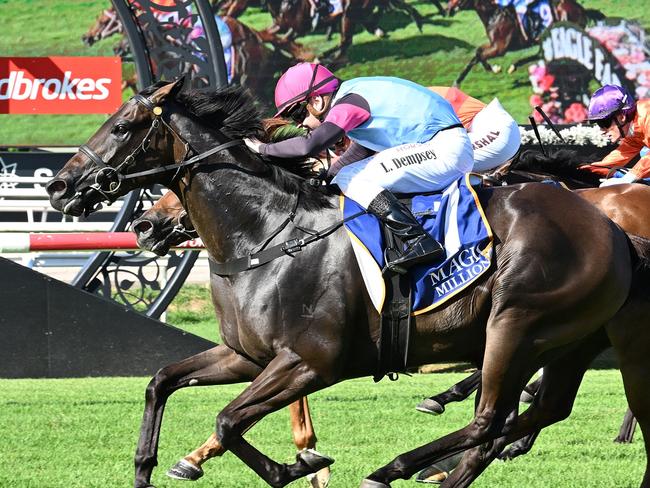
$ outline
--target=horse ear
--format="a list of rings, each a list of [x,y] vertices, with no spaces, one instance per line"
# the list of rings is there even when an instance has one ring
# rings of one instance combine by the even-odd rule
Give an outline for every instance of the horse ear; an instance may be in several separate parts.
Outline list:
[[[170,98],[174,98],[177,93],[182,89],[185,83],[185,76],[181,76],[176,80],[172,82],[166,84],[157,90],[151,95],[150,99],[154,104],[159,105],[163,103],[166,99]]]

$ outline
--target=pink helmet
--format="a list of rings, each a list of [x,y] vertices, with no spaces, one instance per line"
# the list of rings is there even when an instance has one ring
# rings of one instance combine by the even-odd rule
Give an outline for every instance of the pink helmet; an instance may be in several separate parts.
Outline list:
[[[304,62],[296,65],[288,69],[279,79],[275,91],[275,104],[278,110],[276,117],[284,113],[287,109],[300,102],[306,100],[313,95],[327,94],[335,91],[339,85],[339,81],[330,70],[320,64],[308,63]]]

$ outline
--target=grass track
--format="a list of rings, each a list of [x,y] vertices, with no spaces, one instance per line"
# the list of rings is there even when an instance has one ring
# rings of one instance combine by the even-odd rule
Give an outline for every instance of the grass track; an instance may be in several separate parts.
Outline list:
[[[0,380],[0,430],[2,437],[0,444],[0,486],[16,488],[100,488],[129,486],[132,482],[132,457],[137,439],[147,378],[101,378],[65,380]],[[355,488],[363,477],[401,452],[462,426],[469,418],[471,402],[450,406],[442,417],[433,417],[415,412],[414,405],[425,395],[444,389],[464,376],[457,373],[405,376],[395,383],[384,380],[375,386],[369,378],[350,381],[313,395],[311,402],[320,450],[334,457],[332,488]],[[640,481],[644,464],[641,436],[631,445],[623,446],[612,443],[625,407],[619,375],[614,371],[593,371],[588,373],[570,420],[547,429],[531,453],[511,463],[494,463],[474,485],[478,487],[521,488],[554,487],[589,488],[596,486],[635,487]],[[153,479],[156,487],[264,487],[263,483],[230,453],[207,464],[205,477],[192,485],[171,480],[163,472],[180,457],[204,440],[213,427],[215,414],[242,389],[240,385],[180,390],[170,398],[163,426],[159,464]],[[264,419],[246,437],[274,459],[288,462],[294,453],[285,410]],[[412,481],[399,481],[392,485],[397,488],[417,485]],[[290,486],[307,486],[301,480]]]

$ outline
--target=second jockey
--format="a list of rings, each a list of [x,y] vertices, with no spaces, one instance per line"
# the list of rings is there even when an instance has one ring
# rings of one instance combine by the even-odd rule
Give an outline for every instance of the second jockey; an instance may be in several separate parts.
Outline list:
[[[428,88],[442,96],[450,103],[461,122],[466,129],[473,146],[474,156],[473,172],[484,172],[495,168],[505,163],[513,157],[519,149],[521,142],[519,127],[516,121],[502,106],[496,97],[487,105],[481,101],[471,97],[455,87],[448,87],[434,86]]]
[[[386,265],[397,273],[422,262],[444,256],[443,247],[425,231],[406,207],[391,192],[408,193],[429,192],[443,189],[464,174],[472,170],[473,160],[472,146],[466,131],[451,106],[443,97],[413,82],[393,77],[364,77],[341,82],[323,65],[302,62],[286,71],[277,83],[275,95],[278,116],[286,116],[314,130],[307,136],[294,138],[272,144],[262,144],[256,147],[261,154],[280,158],[313,157],[346,135],[352,141],[348,149],[330,166],[329,173],[342,192],[376,216],[408,246],[402,255]]]
[[[588,120],[596,123],[604,134],[608,136],[610,140],[619,142],[619,146],[601,160],[581,167],[581,168],[603,176],[608,176],[612,169],[622,167],[639,154],[644,147],[650,147],[650,100],[641,100],[636,102],[631,94],[623,88],[617,85],[604,85],[595,92],[590,100],[588,112]],[[640,159],[626,175],[620,178],[611,178],[604,181],[602,186],[623,183],[630,183],[637,180],[650,177],[650,155],[646,155]]]

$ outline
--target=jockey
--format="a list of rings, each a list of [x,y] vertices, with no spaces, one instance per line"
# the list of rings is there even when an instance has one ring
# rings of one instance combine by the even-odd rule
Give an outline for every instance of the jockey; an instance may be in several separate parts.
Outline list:
[[[294,138],[272,144],[261,144],[256,141],[248,141],[249,146],[264,155],[281,158],[305,157],[318,154],[346,135],[352,141],[348,149],[330,167],[328,173],[343,192],[377,217],[407,244],[407,251],[386,266],[398,272],[424,261],[441,257],[445,251],[421,226],[408,209],[390,192],[411,193],[441,190],[473,168],[473,151],[467,133],[450,104],[439,95],[413,82],[393,77],[364,77],[341,82],[323,65],[302,62],[286,71],[278,81],[275,92],[276,116],[288,116],[313,130],[308,136]]]
[[[608,136],[611,140],[619,142],[619,146],[600,161],[579,167],[603,176],[608,176],[611,169],[625,166],[629,161],[639,154],[644,147],[650,145],[650,99],[635,101],[631,94],[625,89],[616,85],[604,85],[595,92],[590,100],[588,112],[588,120],[596,123],[604,134]],[[623,183],[630,183],[640,179],[650,177],[650,155],[646,155],[640,159],[626,175],[620,178],[612,178],[605,180],[601,186]]]
[[[527,16],[530,5],[536,2],[538,0],[494,0],[496,5],[502,8],[512,6],[516,13],[519,26],[523,39],[527,42],[530,40],[527,27],[528,23]]]
[[[428,88],[444,97],[452,106],[456,114],[467,131],[473,146],[474,156],[473,172],[484,172],[495,168],[503,164],[513,157],[519,149],[521,142],[519,127],[515,120],[502,106],[496,97],[487,105],[479,100],[469,96],[457,88],[434,86]]]

